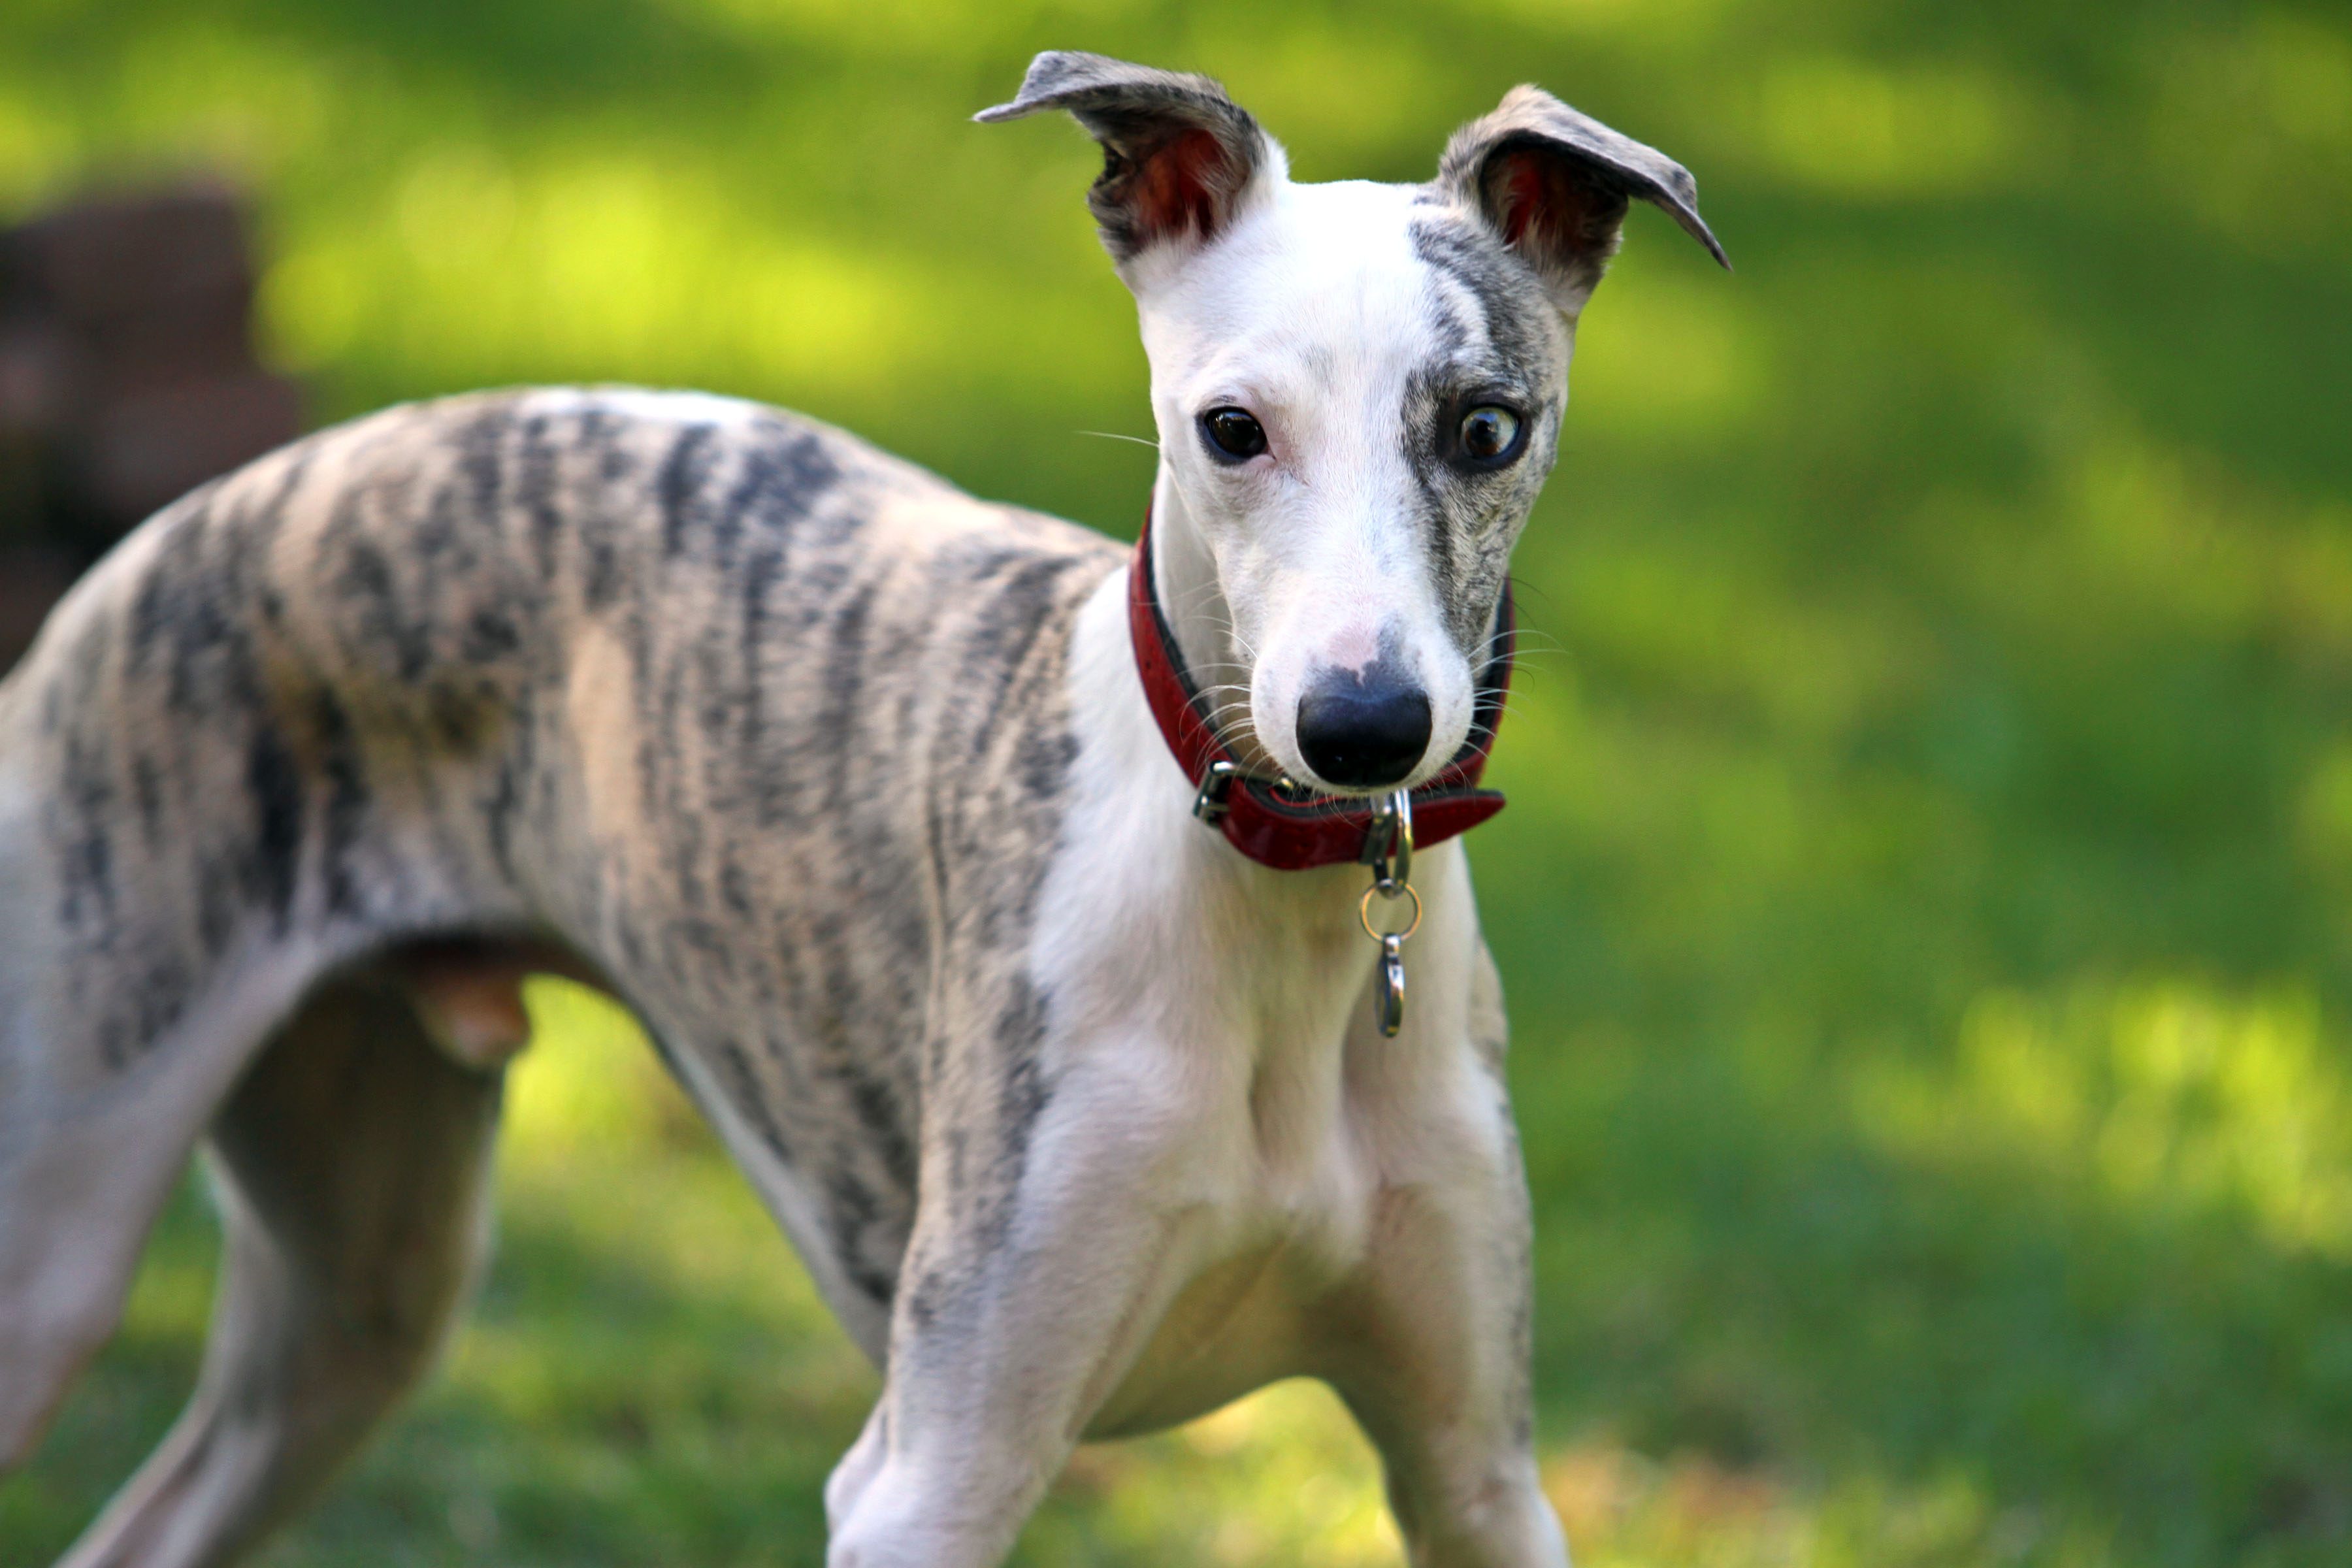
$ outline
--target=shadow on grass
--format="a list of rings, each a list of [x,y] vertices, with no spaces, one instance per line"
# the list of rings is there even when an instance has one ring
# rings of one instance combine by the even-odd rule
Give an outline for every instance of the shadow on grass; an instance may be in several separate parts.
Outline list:
[[[2338,1563],[2352,1532],[2352,1282],[2335,1215],[2297,1205],[2343,1199],[2342,1152],[2320,1149],[2288,1169],[2258,1163],[2313,1123],[2296,1107],[2232,1090],[2230,1064],[2272,1054],[2272,1089],[2304,1103],[2343,1092],[2332,1060],[2307,1052],[2293,1005],[2159,988],[1980,1009],[1958,1056],[1824,1057],[1792,1069],[1785,1049],[1664,1059],[1599,1036],[1520,1048],[1520,1096],[1539,1209],[1538,1390],[1552,1484],[1586,1563],[2177,1565]],[[283,1563],[819,1563],[824,1478],[855,1433],[875,1384],[740,1183],[699,1134],[658,1103],[605,1136],[549,1133],[652,1081],[638,1068],[555,1107],[520,1100],[498,1258],[468,1324],[436,1383],[272,1560]],[[1085,1452],[1029,1535],[1024,1563],[1393,1562],[1370,1459],[1330,1402],[1281,1395],[1174,1436]],[[209,1215],[192,1190],[165,1216],[121,1339],[74,1400],[47,1453],[0,1505],[8,1561],[44,1561],[157,1436],[193,1371],[209,1261]],[[612,1047],[584,1057],[553,1043],[546,1079],[606,1072]]]
[[[1874,1110],[1852,1077],[1815,1074],[1759,1085],[1733,1060],[1631,1069],[1623,1045],[1591,1040],[1578,1047],[1611,1065],[1551,1076],[1538,1093],[1539,1384],[1547,1434],[1667,1458],[1694,1455],[1769,1485],[1858,1563],[2105,1562],[2168,1565],[2338,1563],[2352,1542],[2352,1273],[2342,1248],[2286,1247],[2228,1200],[2173,1205],[2163,1193],[2118,1194],[2081,1165],[1968,1121],[1965,1092],[1931,1077],[1915,1081],[1903,1112]],[[1934,1526],[1906,1548],[1899,1524],[1907,1502],[1940,1497]],[[1854,1511],[1856,1488],[1885,1496]]]

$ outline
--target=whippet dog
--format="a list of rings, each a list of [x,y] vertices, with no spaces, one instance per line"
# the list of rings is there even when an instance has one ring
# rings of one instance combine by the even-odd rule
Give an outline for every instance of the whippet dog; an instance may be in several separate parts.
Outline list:
[[[1504,1081],[1505,1013],[1457,833],[1498,804],[1475,786],[1507,668],[1507,561],[1555,456],[1575,328],[1633,198],[1658,205],[1720,258],[1683,168],[1528,86],[1453,137],[1428,184],[1292,184],[1281,148],[1211,79],[1050,52],[986,122],[1067,110],[1105,152],[1088,205],[1139,310],[1160,452],[1145,542],[1135,554],[1070,523],[974,499],[833,428],[727,398],[602,389],[504,392],[396,408],[305,439],[168,507],[91,572],[0,692],[0,1468],[20,1461],[117,1317],[144,1237],[194,1144],[207,1148],[226,1220],[226,1262],[199,1385],[178,1426],[69,1555],[77,1568],[226,1563],[314,1492],[431,1359],[478,1260],[503,1061],[524,1043],[520,977],[550,967],[603,985],[638,1014],[885,1381],[871,1417],[826,1486],[831,1568],[975,1568],[998,1562],[1076,1442],[1166,1426],[1292,1374],[1331,1384],[1375,1442],[1413,1563],[1528,1568],[1567,1561],[1531,1445],[1529,1207]]]

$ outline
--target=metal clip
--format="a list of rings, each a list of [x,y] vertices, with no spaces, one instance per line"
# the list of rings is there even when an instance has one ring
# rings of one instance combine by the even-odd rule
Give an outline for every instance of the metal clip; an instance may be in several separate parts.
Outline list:
[[[1202,777],[1192,807],[1192,814],[1203,823],[1213,825],[1219,822],[1229,808],[1229,792],[1239,771],[1235,763],[1228,760],[1219,760],[1211,763]]]
[[[1413,831],[1410,792],[1399,790],[1383,796],[1367,828],[1361,858],[1371,867],[1375,887],[1383,898],[1393,900],[1402,895],[1409,882],[1413,851]]]
[[[1374,1008],[1376,1024],[1381,1036],[1392,1038],[1400,1033],[1403,1018],[1406,976],[1402,953],[1402,937],[1389,933],[1380,939],[1381,954],[1375,989]]]
[[[1405,972],[1402,951],[1402,943],[1416,932],[1423,920],[1421,895],[1407,883],[1399,883],[1399,896],[1412,899],[1412,920],[1402,931],[1384,933],[1374,927],[1370,911],[1374,895],[1381,890],[1377,884],[1366,889],[1360,901],[1360,921],[1367,935],[1374,939],[1381,949],[1374,990],[1374,1016],[1376,1025],[1383,1037],[1394,1037],[1402,1028],[1405,999]]]

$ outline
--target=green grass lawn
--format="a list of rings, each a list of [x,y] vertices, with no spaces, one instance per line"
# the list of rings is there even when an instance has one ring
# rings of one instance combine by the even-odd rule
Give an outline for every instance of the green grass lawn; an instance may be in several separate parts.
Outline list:
[[[1080,433],[1149,431],[1132,315],[1082,214],[1093,153],[1066,125],[968,126],[1040,47],[1085,47],[1215,71],[1287,142],[1301,178],[1424,176],[1447,130],[1528,78],[1688,163],[1739,271],[1728,277],[1647,211],[1583,325],[1563,460],[1517,563],[1532,644],[1494,770],[1514,804],[1472,847],[1516,1022],[1512,1071],[1538,1205],[1539,1430],[1550,1487],[1586,1568],[2339,1565],[2352,1559],[2352,26],[2338,5],[1569,0],[1265,6],[803,0],[19,0],[0,12],[0,213],[103,179],[225,165],[258,194],[269,353],[312,384],[322,418],[466,385],[575,378],[703,385],[785,402],[845,424],[973,488],[1129,531],[1150,477],[1148,453]],[[441,1373],[275,1563],[817,1563],[823,1480],[874,1388],[769,1224],[621,1022],[551,985],[546,1037],[517,1071],[495,1268]],[[1023,1541],[1026,1564],[1396,1563],[1369,1455],[1321,1390],[1286,1385],[1171,1436],[1084,1452]],[[211,1282],[213,1228],[193,1184],[163,1224],[125,1326],[32,1469],[0,1488],[0,1563],[46,1562],[162,1430],[191,1377]]]

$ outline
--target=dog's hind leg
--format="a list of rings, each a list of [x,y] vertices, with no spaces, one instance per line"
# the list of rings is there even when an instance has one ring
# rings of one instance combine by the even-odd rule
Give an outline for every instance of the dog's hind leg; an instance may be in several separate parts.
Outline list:
[[[289,953],[225,983],[132,1060],[110,1066],[74,1032],[79,1014],[42,984],[57,970],[41,947],[41,931],[10,898],[9,823],[0,811],[0,919],[16,922],[0,932],[0,1477],[27,1458],[79,1371],[112,1334],[152,1221],[184,1169],[199,1137],[310,972],[309,958]]]
[[[171,1435],[66,1560],[68,1568],[191,1568],[230,1563],[317,1491],[427,1365],[467,1289],[486,1228],[484,1197],[502,1079],[457,1064],[430,1042],[404,984],[368,973],[328,984],[281,1032],[222,1110],[208,1140],[227,1226],[226,1265],[197,1393]]]

